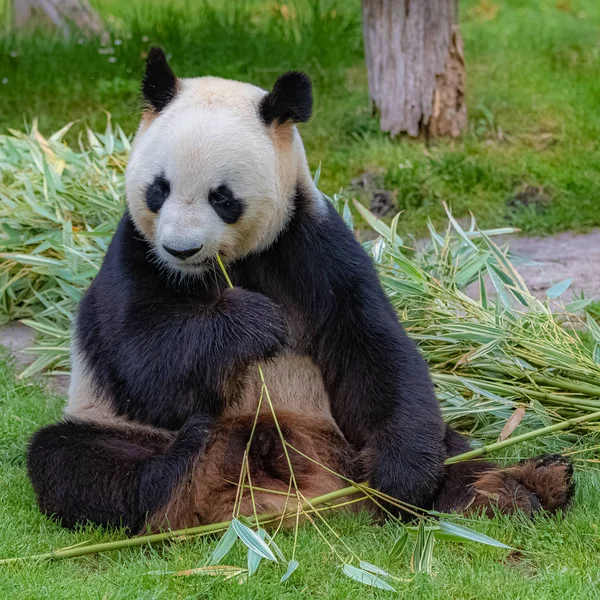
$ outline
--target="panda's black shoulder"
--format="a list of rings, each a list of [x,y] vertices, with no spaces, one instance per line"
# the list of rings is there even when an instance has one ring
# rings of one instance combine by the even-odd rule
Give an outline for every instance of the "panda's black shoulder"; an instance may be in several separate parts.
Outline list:
[[[147,278],[160,279],[160,271],[151,259],[151,248],[149,244],[137,230],[128,211],[126,211],[120,220],[106,253],[103,263],[94,283],[99,282],[106,283],[110,282],[119,283],[125,283],[129,281],[142,281]]]
[[[373,262],[363,248],[331,202],[323,196],[321,205],[316,209],[310,210],[306,208],[300,193],[297,200],[297,209],[292,227],[295,227],[302,232],[303,244],[307,252],[311,254],[312,261],[308,265],[313,269],[326,275],[331,283],[346,283],[352,286],[353,282],[372,289],[378,293],[381,289]]]
[[[371,307],[380,314],[393,315],[393,311],[381,287],[373,262],[332,204],[324,197],[317,199],[298,189],[293,200],[294,210],[291,218],[275,243],[267,250],[240,263],[240,281],[246,286],[268,295],[282,305],[296,305],[299,309],[320,319],[344,309],[343,304],[358,302],[362,305]]]
[[[134,279],[142,279],[149,272],[147,261],[140,260],[149,250],[146,243],[137,235],[132,221],[127,211],[120,221],[108,247],[102,265],[80,303],[78,311],[78,322],[83,323],[91,317],[91,313],[105,307],[110,307],[114,312],[126,305],[131,296],[135,292]]]

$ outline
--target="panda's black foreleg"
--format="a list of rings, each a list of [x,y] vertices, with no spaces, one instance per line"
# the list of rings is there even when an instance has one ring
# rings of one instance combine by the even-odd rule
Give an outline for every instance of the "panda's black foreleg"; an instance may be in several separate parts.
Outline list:
[[[445,456],[444,437],[445,429],[425,362],[393,317],[386,318],[385,308],[372,319],[365,313],[357,315],[353,305],[354,322],[340,323],[324,332],[319,359],[330,396],[332,414],[347,439],[367,457],[371,484],[382,491],[411,505],[426,507],[433,501],[443,477]]]
[[[198,411],[204,412],[216,417],[222,412],[224,405],[223,389],[233,371],[252,361],[271,358],[281,351],[287,335],[286,323],[279,307],[264,295],[238,288],[224,290],[213,303],[204,306],[188,302],[182,303],[142,299],[133,308],[123,331],[106,338],[112,341],[119,337],[118,355],[115,364],[119,381],[125,382],[113,394],[117,408],[136,420],[171,429],[178,429],[189,416]],[[107,346],[101,354],[98,350],[98,336],[94,329],[86,330],[85,319],[80,318],[79,345],[84,349],[86,362],[94,372],[102,375],[108,358],[112,358],[113,348]]]
[[[169,502],[173,493],[189,473],[197,457],[204,452],[210,436],[210,418],[204,415],[196,415],[188,420],[182,429],[172,436],[140,428],[125,429],[111,428],[85,422],[69,420],[45,427],[35,433],[30,442],[28,454],[28,470],[41,511],[61,519],[64,526],[72,527],[81,522],[128,527],[133,532],[140,530],[147,518]]]

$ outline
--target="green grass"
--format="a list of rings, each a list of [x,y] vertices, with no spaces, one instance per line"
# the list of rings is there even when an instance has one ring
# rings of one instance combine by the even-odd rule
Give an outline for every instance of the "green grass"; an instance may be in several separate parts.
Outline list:
[[[15,35],[5,29],[0,40],[0,86],[0,127],[17,127],[39,115],[41,131],[48,133],[70,120],[81,119],[96,129],[103,126],[105,109],[129,132],[137,126],[137,92],[144,51],[152,41],[164,44],[176,71],[183,76],[210,74],[239,78],[269,87],[280,72],[294,67],[308,71],[316,83],[316,105],[313,121],[302,129],[312,167],[323,162],[322,187],[330,195],[364,172],[372,173],[373,185],[397,193],[398,208],[405,211],[401,230],[422,233],[425,213],[442,218],[441,199],[450,202],[458,216],[474,212],[484,227],[508,222],[534,234],[568,229],[582,230],[600,224],[600,70],[600,5],[594,0],[464,0],[461,4],[461,21],[468,71],[469,132],[462,141],[437,141],[426,150],[421,143],[404,139],[392,141],[378,131],[378,123],[369,110],[358,0],[344,2],[300,0],[283,6],[265,1],[192,3],[96,0],[118,45],[110,45],[115,54],[100,54],[98,41],[73,38],[69,43],[45,33]],[[541,189],[545,201],[523,206],[510,200],[529,185]],[[352,195],[368,201],[362,190],[349,190]]]
[[[597,598],[600,569],[595,558],[600,551],[600,473],[585,463],[577,463],[583,465],[577,474],[578,490],[573,508],[569,513],[554,520],[538,518],[532,522],[519,518],[475,519],[468,525],[517,549],[513,552],[480,545],[435,542],[433,576],[411,574],[407,548],[397,561],[390,562],[388,555],[398,532],[395,525],[374,526],[366,515],[353,518],[338,516],[330,521],[337,532],[362,558],[386,569],[406,581],[397,584],[398,591],[407,597],[418,599],[434,598],[496,600],[500,598],[536,599]],[[364,587],[345,578],[329,550],[309,525],[300,530],[297,557],[301,565],[286,584],[278,584],[285,568],[263,563],[256,574],[244,584],[199,576],[181,577],[149,575],[149,571],[187,569],[199,565],[214,547],[215,540],[186,541],[69,560],[0,566],[0,597],[19,599],[184,598],[323,598],[332,599],[393,597],[391,593]],[[28,438],[36,428],[59,417],[63,401],[36,383],[19,381],[3,355],[0,359],[0,404],[4,418],[0,424],[0,468],[3,478],[0,493],[0,557],[33,554],[86,541],[98,542],[119,539],[124,532],[89,527],[73,532],[66,531],[39,514],[25,470],[25,451]],[[237,545],[224,563],[245,566],[245,552]],[[286,555],[291,554],[293,535],[281,534],[278,543]],[[530,445],[517,449],[524,456],[548,449],[541,446]],[[557,441],[553,449],[563,448]]]

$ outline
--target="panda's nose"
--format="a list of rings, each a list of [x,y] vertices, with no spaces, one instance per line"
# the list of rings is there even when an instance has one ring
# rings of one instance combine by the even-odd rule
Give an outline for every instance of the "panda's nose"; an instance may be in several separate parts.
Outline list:
[[[176,249],[163,245],[164,250],[173,256],[180,259],[184,260],[193,256],[199,252],[202,248],[202,245],[198,247],[188,249],[180,250]]]

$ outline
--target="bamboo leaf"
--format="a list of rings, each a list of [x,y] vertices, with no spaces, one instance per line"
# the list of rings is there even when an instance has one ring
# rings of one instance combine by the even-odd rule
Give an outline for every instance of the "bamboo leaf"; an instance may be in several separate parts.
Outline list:
[[[411,567],[413,572],[417,573],[421,572],[426,573],[431,573],[433,553],[434,538],[432,529],[425,527],[422,520],[418,524],[416,539],[411,562]]]
[[[277,562],[277,559],[271,550],[256,532],[242,523],[237,519],[232,519],[232,526],[239,538],[248,548],[256,553],[263,558],[272,561]]]
[[[49,137],[49,142],[61,142],[66,134],[71,128],[74,125],[75,121],[71,121],[65,125]]]
[[[408,533],[405,529],[400,536],[395,542],[390,552],[389,558],[391,562],[392,561],[398,560],[407,544],[409,538]]]
[[[441,249],[444,246],[445,242],[444,238],[438,234],[430,218],[428,216],[427,221],[427,226],[429,230],[431,236],[432,242],[434,242],[437,247]]]
[[[505,253],[482,231],[480,231],[481,234],[488,247],[496,258],[500,269],[514,282],[512,285],[525,294],[530,294],[524,280],[508,259]]]
[[[555,299],[561,296],[570,286],[572,282],[572,279],[568,278],[556,284],[549,288],[546,292],[546,296],[551,299]]]
[[[575,313],[585,308],[590,305],[594,301],[591,299],[581,299],[583,300],[574,301],[570,303],[566,304],[565,309],[568,312]]]
[[[373,574],[349,564],[345,564],[343,567],[343,572],[350,578],[361,583],[369,586],[394,592],[396,591],[392,586],[382,579]]]
[[[389,226],[379,219],[376,218],[369,210],[356,200],[354,200],[354,206],[369,225],[387,241],[392,243],[392,232]]]
[[[487,265],[488,274],[501,302],[505,307],[510,309],[512,308],[512,304],[506,290],[506,287],[504,283],[494,270],[492,265]]]
[[[248,550],[247,562],[248,566],[248,576],[252,576],[256,571],[263,557],[259,554],[250,548]],[[257,533],[260,538],[264,541],[266,533],[265,529],[259,529]]]
[[[379,575],[386,577],[392,577],[389,573],[382,569],[368,562],[364,561],[360,561],[360,568],[364,570],[374,574]]]
[[[482,272],[480,272],[479,275],[479,282],[480,298],[480,302],[485,311],[488,307],[487,294]]]
[[[394,217],[391,222],[390,227],[392,234],[391,243],[392,247],[400,248],[403,244],[403,240],[397,232],[400,217],[401,217],[402,213],[398,212]]]
[[[519,302],[524,306],[529,306],[530,302],[527,296],[529,294],[527,290],[522,290],[518,284],[517,280],[509,273],[503,270],[499,266],[487,263],[488,272],[492,272],[506,285],[505,289],[508,289]]]
[[[283,583],[288,580],[297,568],[298,568],[299,564],[297,560],[290,560],[286,571],[282,577],[279,583]]]
[[[347,200],[344,204],[343,213],[343,219],[347,226],[351,231],[354,231],[354,224],[352,214],[348,203]]]
[[[452,535],[457,539],[464,541],[470,541],[506,549],[511,549],[511,547],[490,537],[460,525],[443,521],[439,521],[438,524],[441,531],[448,535]]]
[[[322,163],[320,161],[319,164],[316,170],[313,179],[314,186],[318,188],[321,172],[322,167]]]
[[[217,565],[229,552],[232,548],[238,536],[232,523],[219,541],[208,561],[208,565],[211,566]]]
[[[443,201],[443,206],[447,216],[454,229],[469,247],[477,252],[477,248],[463,229],[453,216],[447,204]]]
[[[398,268],[412,280],[419,284],[423,284],[427,279],[427,277],[425,273],[411,262],[404,257],[398,253],[392,253],[393,259],[394,257],[394,262]]]
[[[518,407],[507,421],[500,434],[499,439],[501,441],[507,439],[515,430],[524,418],[526,411],[525,407]]]
[[[57,356],[54,353],[50,354],[41,356],[37,359],[22,372],[20,373],[19,378],[24,379],[30,377],[39,373],[55,364],[57,360]]]
[[[246,573],[246,569],[234,566],[218,565],[216,566],[203,566],[199,567],[175,572],[173,571],[151,571],[146,574],[151,575],[163,575],[186,576],[193,576],[195,575],[202,576],[223,577],[224,580],[228,580],[232,578],[237,577]]]
[[[260,536],[267,540],[269,547],[273,550],[275,554],[282,562],[286,562],[285,556],[279,547],[271,536],[265,530],[261,529],[261,531],[264,533]]]
[[[586,322],[591,334],[596,342],[600,343],[600,326],[592,316],[588,312]]]
[[[426,291],[424,287],[415,283],[400,280],[386,275],[382,275],[381,278],[382,283],[388,287],[390,291],[397,292],[405,296],[416,295],[422,296]]]
[[[15,253],[0,253],[0,259],[11,260],[21,264],[45,267],[52,266],[62,266],[61,261],[54,259],[38,255]]]

